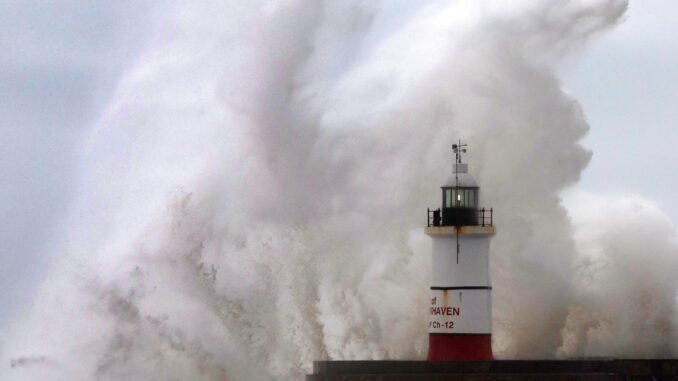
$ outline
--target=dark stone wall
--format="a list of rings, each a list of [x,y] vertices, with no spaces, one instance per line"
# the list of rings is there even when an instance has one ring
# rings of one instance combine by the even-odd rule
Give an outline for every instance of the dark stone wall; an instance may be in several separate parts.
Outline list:
[[[420,361],[318,361],[313,363],[314,373],[306,376],[306,381],[451,381],[455,380],[470,381],[571,381],[586,380],[663,381],[667,380],[678,381],[678,359],[634,360],[606,359],[594,360],[564,360],[542,361],[520,360],[476,361],[436,362]]]

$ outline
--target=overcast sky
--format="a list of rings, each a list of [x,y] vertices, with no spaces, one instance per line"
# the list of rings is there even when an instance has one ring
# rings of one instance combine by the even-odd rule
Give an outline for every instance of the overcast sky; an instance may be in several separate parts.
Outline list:
[[[563,73],[564,86],[579,99],[589,120],[591,129],[583,144],[593,150],[593,158],[577,188],[602,193],[638,193],[658,203],[674,221],[678,223],[678,201],[675,190],[678,185],[676,173],[678,154],[678,58],[678,2],[670,0],[653,0],[649,1],[631,1],[627,20],[611,32],[592,43],[570,69]]]
[[[135,60],[152,30],[154,15],[165,6],[161,2],[122,0],[107,2],[76,0],[49,2],[38,0],[0,0],[0,183],[0,306],[0,327],[19,308],[27,303],[49,264],[49,243],[58,240],[59,223],[69,209],[77,179],[80,142],[111,96],[118,78]],[[678,166],[677,131],[674,126],[678,113],[675,103],[678,97],[678,4],[675,0],[632,1],[627,21],[609,34],[593,42],[576,61],[562,70],[564,87],[580,100],[591,124],[591,131],[583,143],[595,153],[577,190],[601,193],[638,193],[658,203],[678,222],[678,201],[674,195],[678,180],[674,173]]]
[[[151,28],[151,3],[128,0],[108,2],[76,0],[47,1],[37,0],[0,0],[0,217],[0,313],[0,327],[14,309],[31,298],[31,294],[47,267],[49,259],[47,248],[59,230],[59,221],[68,210],[77,177],[77,159],[81,140],[111,95],[118,78],[125,68],[134,62]]]

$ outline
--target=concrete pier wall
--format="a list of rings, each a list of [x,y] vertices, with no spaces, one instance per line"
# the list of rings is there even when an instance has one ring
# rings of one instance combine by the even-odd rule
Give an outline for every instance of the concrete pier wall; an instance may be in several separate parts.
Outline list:
[[[603,359],[599,360],[564,360],[544,361],[522,360],[474,361],[435,362],[421,361],[320,361],[314,362],[313,374],[306,376],[306,381],[467,381],[574,381],[582,380],[637,381],[678,381],[678,359],[623,360],[619,359]]]

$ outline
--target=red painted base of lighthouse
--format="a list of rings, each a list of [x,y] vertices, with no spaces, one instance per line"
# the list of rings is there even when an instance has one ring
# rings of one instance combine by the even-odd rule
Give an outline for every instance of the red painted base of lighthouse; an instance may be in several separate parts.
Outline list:
[[[428,361],[443,361],[466,360],[493,360],[491,345],[491,335],[467,334],[436,334],[430,333],[429,338]]]

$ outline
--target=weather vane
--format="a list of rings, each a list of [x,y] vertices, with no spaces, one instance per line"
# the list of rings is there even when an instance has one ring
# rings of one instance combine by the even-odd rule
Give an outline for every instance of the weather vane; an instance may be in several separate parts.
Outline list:
[[[453,144],[452,147],[454,154],[455,152],[456,158],[456,163],[462,163],[461,158],[462,153],[466,153],[467,151],[465,147],[467,147],[467,144],[462,144],[461,139],[460,141],[459,139],[458,144]]]

